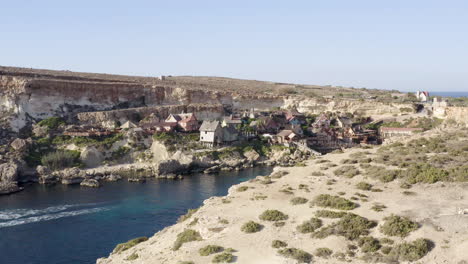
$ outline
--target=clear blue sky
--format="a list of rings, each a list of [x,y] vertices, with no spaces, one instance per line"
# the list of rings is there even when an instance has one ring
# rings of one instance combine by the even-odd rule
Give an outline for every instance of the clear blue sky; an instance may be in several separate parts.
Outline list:
[[[346,0],[268,1],[259,0],[211,1],[122,1],[114,0],[46,1],[0,0],[0,65],[153,76],[161,74],[219,76],[313,84],[325,84],[384,89],[446,91],[468,91],[468,1],[444,0]]]

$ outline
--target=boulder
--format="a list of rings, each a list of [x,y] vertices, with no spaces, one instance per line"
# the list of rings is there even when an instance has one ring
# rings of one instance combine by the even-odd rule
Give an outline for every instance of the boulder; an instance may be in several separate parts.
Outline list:
[[[81,152],[80,157],[81,161],[85,164],[86,167],[91,168],[97,167],[100,166],[104,159],[104,158],[103,154],[94,147],[87,147]]]
[[[0,164],[0,181],[5,182],[14,182],[18,181],[18,165],[14,162],[10,162],[6,163]]]
[[[258,161],[260,159],[260,155],[254,150],[249,150],[251,151],[248,151],[243,154],[247,159],[249,161]]]
[[[39,177],[38,182],[41,184],[45,184],[49,185],[50,184],[54,184],[58,182],[59,181],[58,177],[54,175],[48,174],[49,175],[44,175]]]
[[[113,182],[121,180],[123,178],[119,175],[115,174],[112,174],[105,176],[103,179],[110,182]]]
[[[189,167],[186,165],[181,164],[178,160],[170,159],[171,160],[162,161],[155,165],[154,170],[157,175],[162,175],[171,174],[175,173],[176,174],[185,170]]]
[[[59,176],[61,179],[61,183],[66,185],[77,184],[81,183],[84,180],[85,176],[85,172],[81,170],[78,168],[69,168],[64,170],[63,170],[60,172],[58,172]]]
[[[21,152],[25,151],[28,147],[29,145],[28,141],[24,139],[17,138],[11,143],[11,147],[15,150]]]
[[[90,187],[94,188],[98,188],[100,187],[100,183],[97,180],[93,179],[87,179],[83,180],[80,184],[80,186]]]
[[[13,193],[18,192],[24,189],[23,187],[19,187],[16,182],[8,181],[10,182],[0,182],[0,195],[10,194]]]

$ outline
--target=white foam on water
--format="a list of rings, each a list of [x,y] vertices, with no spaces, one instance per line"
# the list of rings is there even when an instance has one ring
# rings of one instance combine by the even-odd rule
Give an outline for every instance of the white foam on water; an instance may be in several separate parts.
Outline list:
[[[102,208],[97,208],[85,209],[73,211],[64,212],[53,214],[49,214],[24,218],[9,221],[5,222],[0,222],[0,228],[8,227],[26,224],[45,221],[68,217],[80,215],[94,213],[109,210],[109,208],[101,207]]]
[[[42,209],[16,209],[6,210],[0,211],[0,220],[11,220],[18,219],[23,217],[37,215],[41,215],[59,212],[75,207],[92,206],[97,204],[77,204],[73,205],[63,205],[51,207],[49,207]]]

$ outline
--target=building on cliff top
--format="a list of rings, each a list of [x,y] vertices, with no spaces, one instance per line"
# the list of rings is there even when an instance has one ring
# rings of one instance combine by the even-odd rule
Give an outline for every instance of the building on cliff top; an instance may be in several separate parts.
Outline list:
[[[429,100],[429,92],[425,91],[417,91],[416,94],[416,98],[422,102],[428,102]]]

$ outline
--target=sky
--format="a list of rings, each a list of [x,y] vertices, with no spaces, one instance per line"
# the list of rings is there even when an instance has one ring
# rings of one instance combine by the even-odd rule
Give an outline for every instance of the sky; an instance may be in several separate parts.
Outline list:
[[[0,0],[0,65],[49,69],[150,76],[167,75],[188,75],[217,76],[309,84],[403,90],[458,91],[468,91],[468,0],[334,0],[278,1],[274,0],[196,1],[138,1],[107,0],[53,1]]]

